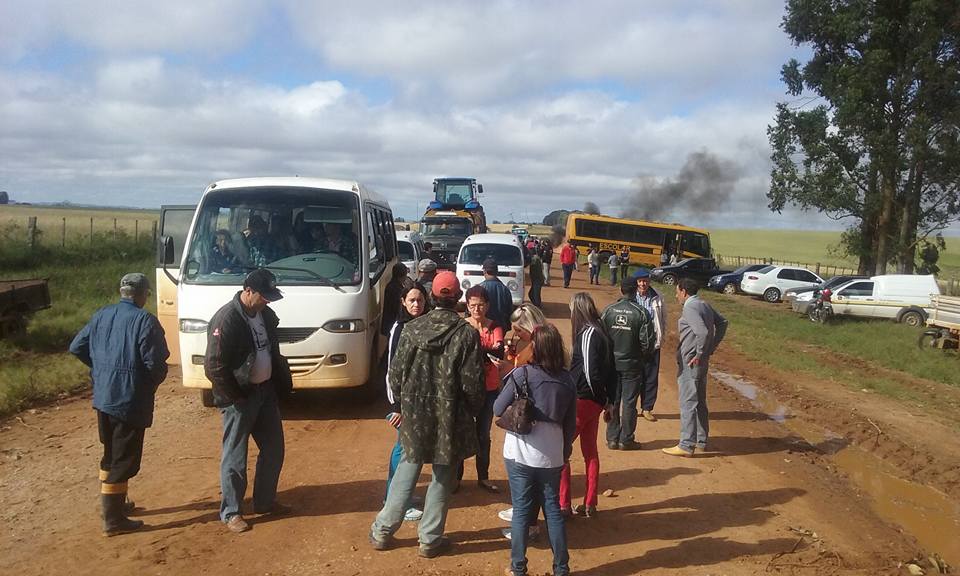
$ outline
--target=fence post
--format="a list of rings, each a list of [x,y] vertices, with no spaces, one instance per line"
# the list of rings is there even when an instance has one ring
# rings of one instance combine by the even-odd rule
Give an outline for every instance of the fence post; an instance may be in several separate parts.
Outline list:
[[[113,237],[116,241],[118,232],[117,227],[117,218],[113,218]]]
[[[94,218],[90,216],[90,222],[89,245],[89,249],[92,253],[93,248],[93,244],[94,224]]]
[[[139,239],[138,232],[138,219],[135,219],[135,244],[137,243]]]
[[[61,239],[61,247],[63,248],[65,247],[66,225],[66,217],[62,217]]]
[[[27,236],[27,240],[29,249],[32,250],[36,247],[37,219],[36,215],[28,217]]]
[[[152,236],[153,246],[157,246],[157,234],[158,222],[154,219],[152,222]]]

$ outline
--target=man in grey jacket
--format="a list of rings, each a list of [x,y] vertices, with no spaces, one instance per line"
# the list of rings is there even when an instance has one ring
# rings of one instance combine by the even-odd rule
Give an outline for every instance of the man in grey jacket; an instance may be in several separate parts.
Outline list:
[[[710,358],[724,337],[729,322],[697,295],[699,287],[693,279],[683,278],[676,284],[676,298],[682,310],[678,323],[679,338],[677,351],[678,373],[678,383],[681,427],[680,440],[678,446],[662,449],[665,454],[684,457],[692,457],[696,449],[705,450],[707,446],[709,427],[706,397],[706,384]]]

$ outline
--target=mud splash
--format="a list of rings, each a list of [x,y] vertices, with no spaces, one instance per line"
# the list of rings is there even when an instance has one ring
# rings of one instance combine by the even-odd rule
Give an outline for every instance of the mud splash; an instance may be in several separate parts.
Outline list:
[[[912,535],[929,551],[939,553],[951,566],[960,566],[960,505],[935,489],[899,478],[878,458],[868,452],[850,444],[848,440],[831,431],[799,419],[773,395],[766,392],[756,384],[738,376],[711,369],[712,376],[751,402],[753,406],[829,457],[839,470],[845,473],[860,491],[870,496],[871,506],[880,517],[901,527]]]

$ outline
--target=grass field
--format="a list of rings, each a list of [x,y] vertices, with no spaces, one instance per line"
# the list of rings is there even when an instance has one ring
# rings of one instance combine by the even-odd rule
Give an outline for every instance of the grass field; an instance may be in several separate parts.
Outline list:
[[[710,231],[712,245],[715,253],[722,256],[747,256],[785,261],[806,263],[812,265],[817,263],[856,268],[857,260],[840,256],[837,249],[840,239],[840,232],[789,230],[721,230]],[[946,237],[947,250],[942,253],[938,264],[941,268],[941,278],[960,277],[960,237]]]
[[[141,238],[152,233],[153,223],[158,221],[159,210],[133,210],[31,206],[21,205],[0,205],[0,228],[15,228],[25,236],[29,217],[37,217],[37,227],[40,233],[39,242],[51,245],[57,245],[89,239],[92,219],[94,234],[101,233],[112,234],[115,228],[132,236],[136,235]]]

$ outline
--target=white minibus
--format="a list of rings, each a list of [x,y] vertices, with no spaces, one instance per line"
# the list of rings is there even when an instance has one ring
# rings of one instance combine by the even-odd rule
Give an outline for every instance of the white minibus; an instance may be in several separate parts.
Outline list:
[[[486,233],[470,235],[460,247],[456,267],[456,274],[464,293],[470,288],[484,281],[482,265],[487,258],[492,259],[498,263],[498,276],[511,292],[514,305],[522,304],[524,296],[524,251],[517,237],[511,234]]]
[[[364,387],[373,394],[377,384],[372,382],[384,343],[379,336],[383,291],[397,254],[392,214],[387,201],[353,181],[293,177],[229,179],[210,184],[197,207],[162,207],[161,219],[162,249],[158,251],[158,312],[169,339],[177,340],[184,387],[202,389],[205,406],[213,401],[203,367],[208,322],[215,312],[236,294],[248,272],[262,266],[274,272],[284,297],[271,305],[279,317],[280,350],[290,363],[294,388],[331,388]],[[184,233],[185,214],[192,214],[190,227],[180,239],[174,235]],[[180,263],[179,270],[168,273],[167,267]]]

